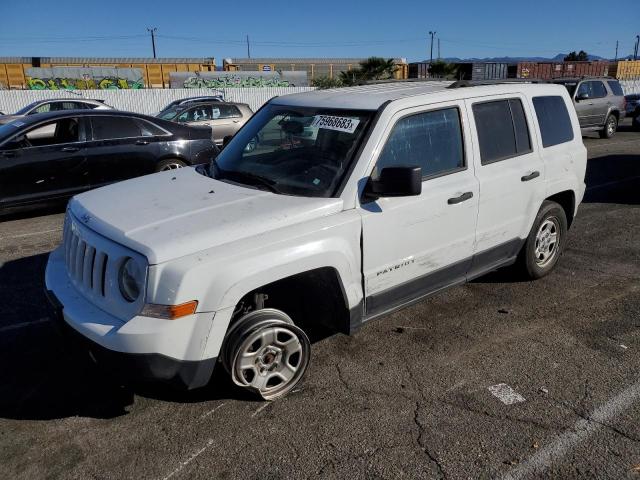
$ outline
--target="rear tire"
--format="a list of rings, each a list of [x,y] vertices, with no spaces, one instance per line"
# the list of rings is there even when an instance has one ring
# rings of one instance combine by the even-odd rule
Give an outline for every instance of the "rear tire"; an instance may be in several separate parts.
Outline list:
[[[566,243],[567,228],[567,220],[565,210],[557,203],[545,199],[537,215],[532,228],[518,259],[521,271],[527,278],[534,279],[542,278],[551,272],[557,264]]]
[[[266,400],[272,400],[286,395],[302,380],[310,361],[310,342],[304,331],[294,325],[290,317],[280,310],[267,308],[250,312],[235,323],[227,333],[222,353],[222,363],[235,384],[248,390]]]
[[[599,133],[601,138],[607,139],[612,138],[615,134],[617,130],[618,124],[618,120],[616,116],[611,113],[607,118],[603,129]]]
[[[164,171],[173,170],[187,166],[187,164],[181,160],[177,159],[164,159],[157,163],[155,172],[159,172]]]

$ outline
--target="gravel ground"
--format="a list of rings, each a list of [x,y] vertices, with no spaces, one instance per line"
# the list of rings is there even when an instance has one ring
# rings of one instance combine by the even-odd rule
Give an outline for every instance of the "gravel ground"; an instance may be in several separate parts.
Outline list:
[[[208,387],[189,394],[147,388],[122,386],[100,373],[90,362],[67,351],[48,318],[42,291],[42,274],[47,254],[61,239],[62,211],[12,218],[0,223],[0,376],[0,478],[155,479],[384,478],[640,478],[640,241],[640,134],[623,127],[615,139],[584,138],[589,151],[587,195],[569,235],[568,247],[555,273],[537,282],[518,282],[509,271],[496,272],[365,325],[354,337],[335,335],[314,344],[311,366],[304,384],[286,398],[270,403],[257,402],[232,387],[219,370]]]

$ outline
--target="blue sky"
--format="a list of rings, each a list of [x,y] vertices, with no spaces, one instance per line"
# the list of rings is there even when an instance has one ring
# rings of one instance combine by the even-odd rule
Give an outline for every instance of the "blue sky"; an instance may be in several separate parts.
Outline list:
[[[296,2],[276,0],[256,1],[140,0],[99,2],[95,0],[38,0],[20,1],[0,0],[0,56],[96,56],[100,57],[151,56],[151,42],[145,27],[158,27],[157,49],[159,57],[215,57],[219,65],[224,57],[246,57],[245,34],[250,36],[252,57],[365,57],[373,55],[421,60],[429,57],[428,30],[437,30],[443,57],[532,56],[553,56],[557,53],[583,49],[594,55],[614,57],[616,40],[620,41],[619,56],[632,54],[636,34],[640,34],[640,0],[616,0],[609,9],[602,1],[588,0],[421,0],[409,0],[354,2],[332,0]]]

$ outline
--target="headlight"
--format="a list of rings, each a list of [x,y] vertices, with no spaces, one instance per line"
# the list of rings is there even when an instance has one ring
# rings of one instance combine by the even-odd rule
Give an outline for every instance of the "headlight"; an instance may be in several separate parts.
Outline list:
[[[120,267],[118,279],[120,291],[123,297],[129,302],[133,302],[137,300],[144,286],[144,269],[132,258],[127,258]]]

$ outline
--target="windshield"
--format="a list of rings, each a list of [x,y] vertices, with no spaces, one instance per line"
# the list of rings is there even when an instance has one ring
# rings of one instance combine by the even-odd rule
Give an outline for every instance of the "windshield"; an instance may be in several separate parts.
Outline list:
[[[42,102],[37,101],[29,104],[16,112],[15,115],[24,115],[36,106]]]
[[[177,113],[178,113],[179,109],[175,107],[174,107],[163,110],[156,115],[156,116],[162,119],[167,120],[171,120],[176,117]]]
[[[211,169],[211,175],[219,179],[226,179],[239,183],[246,184],[284,194],[317,197],[329,197],[333,195],[348,169],[375,111],[351,110],[267,105],[252,117],[217,157]]]

